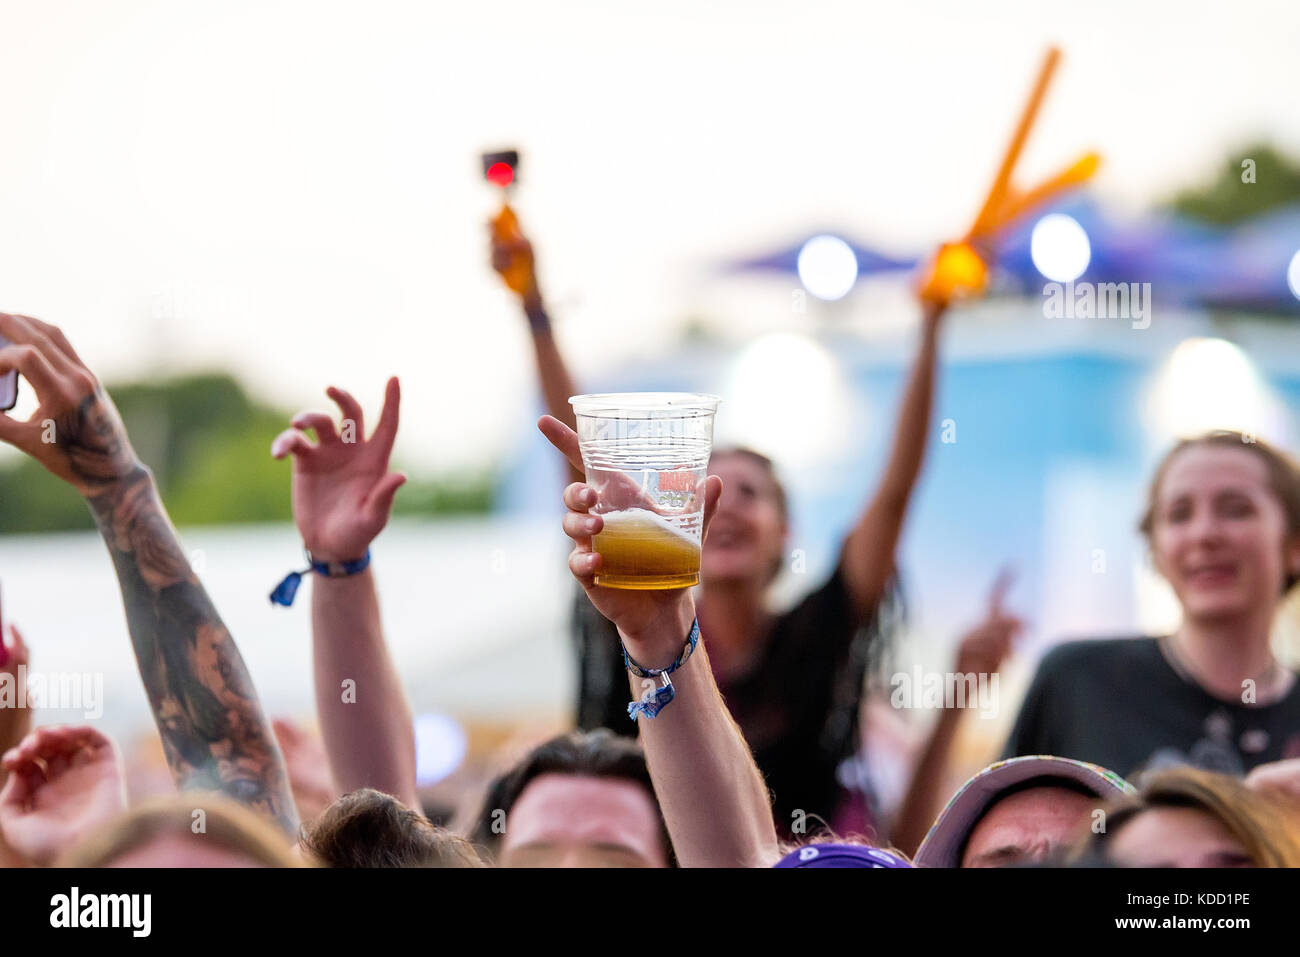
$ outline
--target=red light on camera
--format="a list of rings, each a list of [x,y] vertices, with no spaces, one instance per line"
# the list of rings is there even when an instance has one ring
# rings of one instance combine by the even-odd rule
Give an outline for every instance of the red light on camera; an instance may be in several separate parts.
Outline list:
[[[506,187],[512,183],[515,175],[513,167],[504,162],[498,162],[491,165],[487,171],[486,177],[489,182],[500,187]]]

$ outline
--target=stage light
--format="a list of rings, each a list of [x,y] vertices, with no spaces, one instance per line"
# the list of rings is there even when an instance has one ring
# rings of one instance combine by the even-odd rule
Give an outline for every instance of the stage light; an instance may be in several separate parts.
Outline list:
[[[1277,441],[1285,425],[1279,417],[1278,403],[1250,359],[1237,345],[1220,338],[1190,338],[1180,342],[1154,380],[1148,398],[1148,425],[1159,449],[1176,439],[1199,435],[1215,429],[1235,430]]]
[[[1031,256],[1034,266],[1047,279],[1058,282],[1072,282],[1085,272],[1090,262],[1091,254],[1090,242],[1084,228],[1073,218],[1059,212],[1042,217],[1034,226],[1031,236]]]
[[[842,298],[854,287],[858,274],[858,263],[852,248],[842,239],[829,235],[819,235],[808,240],[801,249],[797,261],[797,269],[800,280],[804,286],[813,296],[826,301],[834,301]]]
[[[486,173],[486,177],[490,183],[503,188],[510,185],[513,181],[515,174],[513,167],[505,162],[496,162],[490,166]]]
[[[722,394],[726,396],[728,413],[725,420],[720,416],[717,445],[741,445],[770,455],[783,466],[796,469],[813,466],[835,456],[854,427],[855,400],[835,356],[817,341],[802,335],[780,333],[763,336],[743,349],[731,365]]]
[[[1287,279],[1290,290],[1297,299],[1300,299],[1300,250],[1297,250],[1290,261],[1287,271]]]
[[[468,739],[465,731],[456,719],[444,714],[431,712],[417,715],[414,722],[416,745],[417,783],[423,786],[430,786],[447,777],[461,765],[468,751]]]

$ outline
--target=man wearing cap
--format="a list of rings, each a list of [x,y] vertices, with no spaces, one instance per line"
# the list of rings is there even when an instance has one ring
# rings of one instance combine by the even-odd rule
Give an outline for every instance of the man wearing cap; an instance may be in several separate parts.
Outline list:
[[[1134,792],[1133,787],[1113,772],[1086,762],[1050,756],[1026,756],[998,762],[976,774],[956,793],[934,823],[914,858],[918,867],[1000,867],[1047,862],[1072,843],[1100,806],[1116,797]]]

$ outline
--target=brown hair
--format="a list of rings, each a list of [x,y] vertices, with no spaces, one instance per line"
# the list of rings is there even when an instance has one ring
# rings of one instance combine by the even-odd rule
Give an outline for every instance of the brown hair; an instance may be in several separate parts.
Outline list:
[[[1222,824],[1242,846],[1257,867],[1300,867],[1300,832],[1294,811],[1270,795],[1252,790],[1236,777],[1182,765],[1145,775],[1139,792],[1114,801],[1106,811],[1106,829],[1076,849],[1076,858],[1092,852],[1104,855],[1107,841],[1127,823],[1146,811],[1159,808],[1190,808],[1204,812]]]
[[[788,519],[788,500],[786,491],[777,474],[775,463],[767,456],[747,447],[738,446],[713,449],[710,460],[732,456],[742,457],[756,464],[762,469],[771,485],[782,520]]]
[[[1149,487],[1146,506],[1139,527],[1150,545],[1155,521],[1155,511],[1160,487],[1173,459],[1185,450],[1192,448],[1224,448],[1239,449],[1253,454],[1265,464],[1273,491],[1282,506],[1286,516],[1288,537],[1300,539],[1300,468],[1291,457],[1263,441],[1240,432],[1228,430],[1217,430],[1195,437],[1181,440],[1161,459]],[[1300,576],[1288,571],[1283,590],[1284,594],[1300,580]]]
[[[162,837],[175,837],[191,840],[201,839],[249,858],[262,867],[296,867],[302,864],[293,851],[291,839],[261,815],[219,794],[189,793],[147,801],[124,814],[63,857],[58,866],[73,867],[106,867],[119,858]],[[204,830],[200,833],[193,830],[196,811],[203,811]]]
[[[469,834],[469,839],[495,857],[502,839],[500,828],[493,825],[499,820],[498,811],[507,817],[525,789],[533,780],[545,774],[561,774],[629,781],[644,787],[654,805],[658,819],[661,842],[670,866],[677,866],[671,843],[641,746],[636,740],[618,736],[605,728],[589,732],[575,731],[557,736],[537,746],[513,767],[493,780],[489,786],[477,818]]]
[[[424,815],[408,807],[393,796],[368,788],[362,788],[344,795],[332,803],[304,833],[301,842],[302,848],[324,866],[336,868],[481,867],[486,866],[467,840],[431,823]]]

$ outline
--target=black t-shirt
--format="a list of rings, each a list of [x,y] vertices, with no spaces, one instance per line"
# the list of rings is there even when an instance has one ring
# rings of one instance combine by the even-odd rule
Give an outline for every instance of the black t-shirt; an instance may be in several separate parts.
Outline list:
[[[1042,659],[1004,751],[1004,756],[1047,754],[1093,762],[1127,777],[1139,771],[1179,763],[1239,775],[1265,762],[1300,756],[1300,681],[1281,700],[1262,706],[1218,699],[1173,669],[1155,638],[1072,641],[1056,647]]]
[[[840,761],[854,750],[867,651],[875,630],[862,628],[838,566],[828,580],[787,612],[776,617],[752,666],[744,676],[719,686],[731,714],[739,725],[773,796],[775,819],[779,828],[788,833],[795,809],[830,821],[840,794],[835,774]],[[631,695],[615,626],[593,608],[580,589],[575,607],[575,623],[580,655],[578,725],[584,728],[604,727],[634,737],[638,729],[626,711]]]

